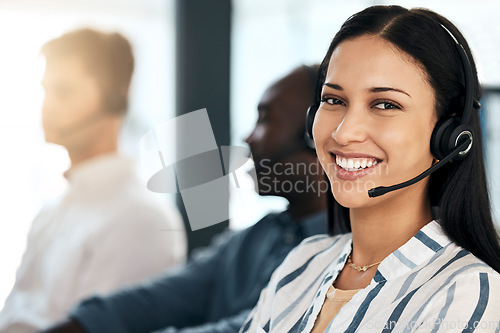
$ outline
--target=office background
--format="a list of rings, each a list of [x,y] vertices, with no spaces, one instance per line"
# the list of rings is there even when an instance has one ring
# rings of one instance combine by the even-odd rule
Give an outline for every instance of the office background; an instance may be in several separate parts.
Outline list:
[[[245,145],[243,140],[250,132],[257,118],[256,107],[263,91],[275,80],[300,64],[313,64],[321,60],[334,34],[350,15],[372,4],[400,4],[406,7],[425,7],[435,10],[450,19],[461,29],[471,46],[478,64],[480,78],[486,89],[482,112],[489,183],[496,222],[500,227],[500,167],[500,111],[500,2],[493,0],[396,1],[284,0],[85,0],[50,0],[42,2],[34,0],[0,0],[0,153],[2,157],[0,171],[0,309],[14,281],[15,273],[26,244],[26,236],[33,218],[44,203],[62,192],[67,184],[61,174],[69,167],[69,160],[62,148],[44,143],[40,120],[40,109],[43,96],[40,81],[43,71],[43,63],[38,51],[44,42],[74,28],[85,26],[120,31],[132,41],[136,58],[136,69],[132,84],[130,109],[122,136],[121,150],[135,157],[140,157],[139,140],[149,129],[174,116],[207,107],[218,145]],[[268,212],[284,209],[287,202],[278,198],[260,198],[253,192],[250,180],[241,178],[242,191],[234,194],[228,207],[231,218],[230,225],[235,228],[243,228],[253,223]],[[228,222],[190,234],[190,249],[209,243],[210,237],[227,226]],[[177,203],[182,212],[183,206],[177,196],[157,194]]]

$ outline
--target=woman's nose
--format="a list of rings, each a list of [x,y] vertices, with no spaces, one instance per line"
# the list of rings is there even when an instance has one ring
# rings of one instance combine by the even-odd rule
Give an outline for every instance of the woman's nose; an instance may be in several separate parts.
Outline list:
[[[332,133],[332,137],[338,144],[344,146],[356,142],[362,142],[366,140],[367,135],[365,126],[367,114],[360,109],[351,108],[346,111],[343,118],[341,122],[338,126]]]

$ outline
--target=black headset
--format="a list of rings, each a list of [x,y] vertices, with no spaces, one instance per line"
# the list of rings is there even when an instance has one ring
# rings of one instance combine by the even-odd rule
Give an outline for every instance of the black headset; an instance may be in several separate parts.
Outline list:
[[[312,133],[309,133],[309,128],[313,129],[312,128],[312,123],[310,127],[307,121],[308,121],[311,107],[309,107],[306,113],[306,122],[304,131],[300,133],[300,141],[306,149],[315,153],[315,146],[314,141],[312,137]],[[313,66],[304,65],[303,67],[306,71],[308,75],[310,83],[312,97],[313,95],[313,101],[319,93],[318,89],[319,83],[319,73],[320,65],[317,69]],[[314,115],[313,118],[314,121]]]
[[[473,72],[471,64],[464,47],[459,42],[451,32],[445,26],[441,24],[441,26],[451,37],[455,43],[455,47],[460,56],[465,78],[465,98],[463,107],[462,118],[455,115],[439,121],[434,128],[431,138],[431,151],[435,158],[439,160],[449,154],[465,139],[470,138],[470,143],[467,148],[459,153],[453,160],[459,160],[465,158],[470,152],[473,142],[473,131],[470,124],[470,119],[474,108],[478,110],[481,106],[479,102],[474,98],[475,88],[475,82],[473,79]]]
[[[436,159],[440,160],[447,156],[466,140],[470,140],[470,144],[451,159],[454,160],[460,160],[466,157],[470,152],[473,142],[473,137],[474,133],[470,124],[470,119],[474,108],[478,110],[481,106],[479,102],[474,98],[475,88],[475,82],[473,79],[473,70],[468,56],[464,48],[450,31],[442,24],[439,25],[450,35],[460,56],[465,78],[465,100],[464,100],[462,116],[455,115],[438,121],[433,131],[430,142],[431,152]],[[309,107],[306,117],[306,131],[310,141],[314,140],[312,131],[315,115],[320,105],[317,101]],[[318,87],[316,97],[320,96],[321,87]]]

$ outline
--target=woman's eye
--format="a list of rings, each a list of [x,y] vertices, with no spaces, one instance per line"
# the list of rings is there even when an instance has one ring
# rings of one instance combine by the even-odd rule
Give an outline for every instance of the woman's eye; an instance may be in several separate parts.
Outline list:
[[[336,98],[330,97],[324,97],[321,101],[331,105],[340,105],[345,104],[342,101]]]
[[[374,107],[380,109],[384,110],[391,109],[401,109],[401,107],[400,106],[390,102],[382,102],[375,104]]]

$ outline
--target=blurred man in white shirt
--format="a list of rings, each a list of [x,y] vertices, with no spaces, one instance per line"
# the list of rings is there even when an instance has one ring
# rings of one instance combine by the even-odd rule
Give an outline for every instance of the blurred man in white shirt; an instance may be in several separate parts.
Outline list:
[[[45,206],[35,219],[29,233],[27,247],[17,274],[15,284],[0,315],[0,332],[29,332],[46,327],[65,316],[68,310],[81,299],[96,293],[105,293],[122,286],[142,280],[184,260],[186,253],[185,233],[179,214],[175,209],[159,202],[136,175],[132,160],[118,154],[118,137],[127,106],[128,91],[134,65],[132,50],[128,41],[118,33],[104,33],[88,29],[83,29],[68,33],[45,44],[41,50],[47,62],[42,84],[45,92],[42,114],[45,141],[63,146],[67,149],[72,167],[64,174],[69,183],[68,190],[57,200]]]

